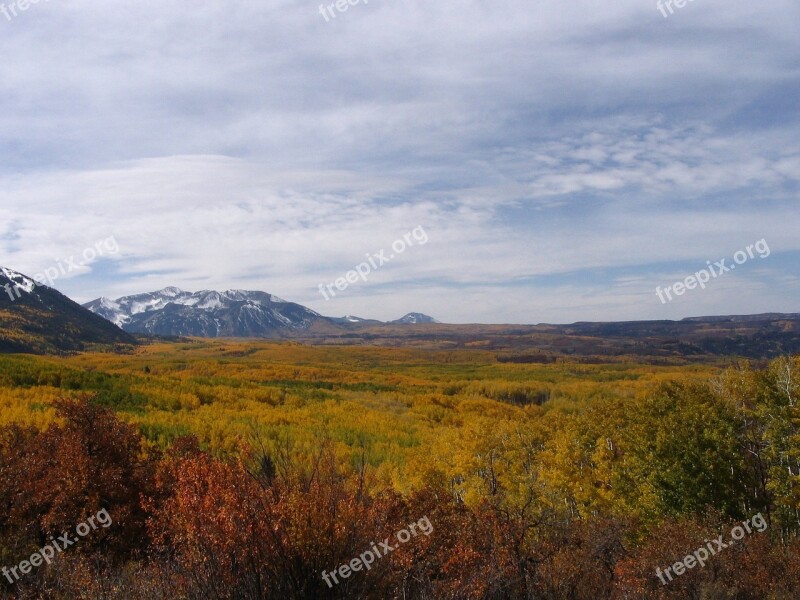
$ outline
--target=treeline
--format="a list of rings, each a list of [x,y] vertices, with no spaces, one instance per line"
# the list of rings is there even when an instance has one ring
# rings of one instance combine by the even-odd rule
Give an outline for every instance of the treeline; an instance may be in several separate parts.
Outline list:
[[[58,420],[42,431],[11,424],[0,429],[0,566],[13,567],[104,508],[114,520],[20,577],[0,577],[5,598],[165,599],[416,599],[423,600],[697,599],[786,600],[800,597],[800,360],[779,359],[760,371],[743,364],[708,382],[668,381],[645,393],[548,410],[535,402],[518,409],[489,399],[468,401],[438,436],[390,476],[371,465],[368,444],[353,454],[322,433],[309,445],[287,436],[263,435],[256,427],[233,455],[207,451],[193,436],[179,437],[165,450],[146,442],[139,429],[89,397],[56,401]],[[371,565],[330,585],[322,578],[423,516],[429,518],[433,533],[409,540]],[[755,514],[762,514],[767,529],[751,533],[665,584],[656,575]]]

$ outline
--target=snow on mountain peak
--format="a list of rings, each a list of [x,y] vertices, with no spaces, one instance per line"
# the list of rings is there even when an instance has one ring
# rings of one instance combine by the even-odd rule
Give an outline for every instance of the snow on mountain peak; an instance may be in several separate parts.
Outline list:
[[[208,292],[203,298],[193,305],[199,309],[215,309],[224,306],[223,298],[219,293],[215,292]]]
[[[175,287],[169,287],[159,291],[127,296],[111,301],[101,298],[83,305],[101,316],[123,326],[126,331],[164,335],[197,335],[204,337],[228,336],[233,337],[253,337],[270,336],[281,330],[303,330],[312,326],[321,316],[310,309],[281,299],[262,291],[230,290],[223,292],[211,290],[187,292]]]
[[[183,290],[173,286],[169,286],[171,287],[166,287],[158,292],[156,293],[163,295],[173,297],[178,296],[184,294]]]
[[[440,323],[437,320],[425,314],[412,312],[413,313],[409,313],[400,319],[393,321],[394,324],[410,324],[433,323]]]
[[[25,276],[20,273],[4,267],[0,267],[2,274],[14,284],[18,291],[24,291],[27,293],[32,293],[37,284],[35,281]]]
[[[116,302],[106,297],[102,297],[98,300],[101,307],[112,310],[120,310],[120,305]]]

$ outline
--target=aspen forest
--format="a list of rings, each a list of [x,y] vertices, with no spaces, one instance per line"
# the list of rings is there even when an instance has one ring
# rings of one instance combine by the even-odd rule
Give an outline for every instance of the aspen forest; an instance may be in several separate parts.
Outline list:
[[[412,598],[421,600],[626,599],[792,599],[800,596],[800,358],[785,357],[762,363],[648,365],[631,362],[508,364],[481,350],[420,350],[403,348],[321,347],[287,343],[206,340],[187,343],[153,343],[124,354],[83,353],[68,357],[0,356],[0,564],[11,565],[103,508],[113,520],[17,581],[0,580],[3,598],[196,599]],[[755,513],[761,515],[768,526],[710,558],[708,563],[663,586],[655,574]],[[431,521],[433,534],[415,538],[363,571],[329,587],[320,577],[423,515]]]

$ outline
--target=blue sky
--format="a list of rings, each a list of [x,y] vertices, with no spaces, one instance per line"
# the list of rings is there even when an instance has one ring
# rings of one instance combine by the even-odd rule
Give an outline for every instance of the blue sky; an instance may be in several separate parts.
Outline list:
[[[54,286],[79,301],[149,291],[172,285],[187,289],[261,289],[327,314],[392,319],[414,309],[448,322],[524,323],[677,318],[713,314],[800,311],[800,38],[800,5],[795,1],[694,0],[665,19],[652,0],[537,2],[522,1],[380,0],[357,3],[327,22],[314,1],[222,2],[43,0],[10,19],[0,18],[0,264],[33,275],[113,235],[120,251],[60,277]],[[764,238],[771,253],[663,305],[654,292]],[[318,290],[420,225],[429,237],[327,302]]]

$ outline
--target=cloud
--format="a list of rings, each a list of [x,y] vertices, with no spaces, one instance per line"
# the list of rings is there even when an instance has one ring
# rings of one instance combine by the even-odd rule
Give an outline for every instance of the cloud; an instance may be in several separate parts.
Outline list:
[[[798,79],[797,3],[784,0],[763,4],[698,0],[666,21],[652,3],[628,0],[600,5],[584,0],[569,3],[385,0],[355,6],[327,23],[314,4],[297,1],[220,3],[138,2],[49,1],[7,22],[0,16],[0,51],[10,59],[0,63],[0,142],[5,159],[0,166],[0,264],[34,273],[113,234],[122,252],[60,283],[74,297],[112,296],[175,285],[192,288],[261,288],[327,313],[392,318],[420,309],[446,321],[557,321],[626,316],[694,314],[716,302],[716,311],[799,310],[791,288],[798,274],[790,261],[777,260],[763,287],[752,274],[730,279],[729,297],[707,291],[670,308],[652,309],[641,300],[670,277],[766,236],[778,257],[799,251],[795,228],[800,174],[800,127],[795,102]],[[316,290],[420,224],[431,239],[327,304]]]

